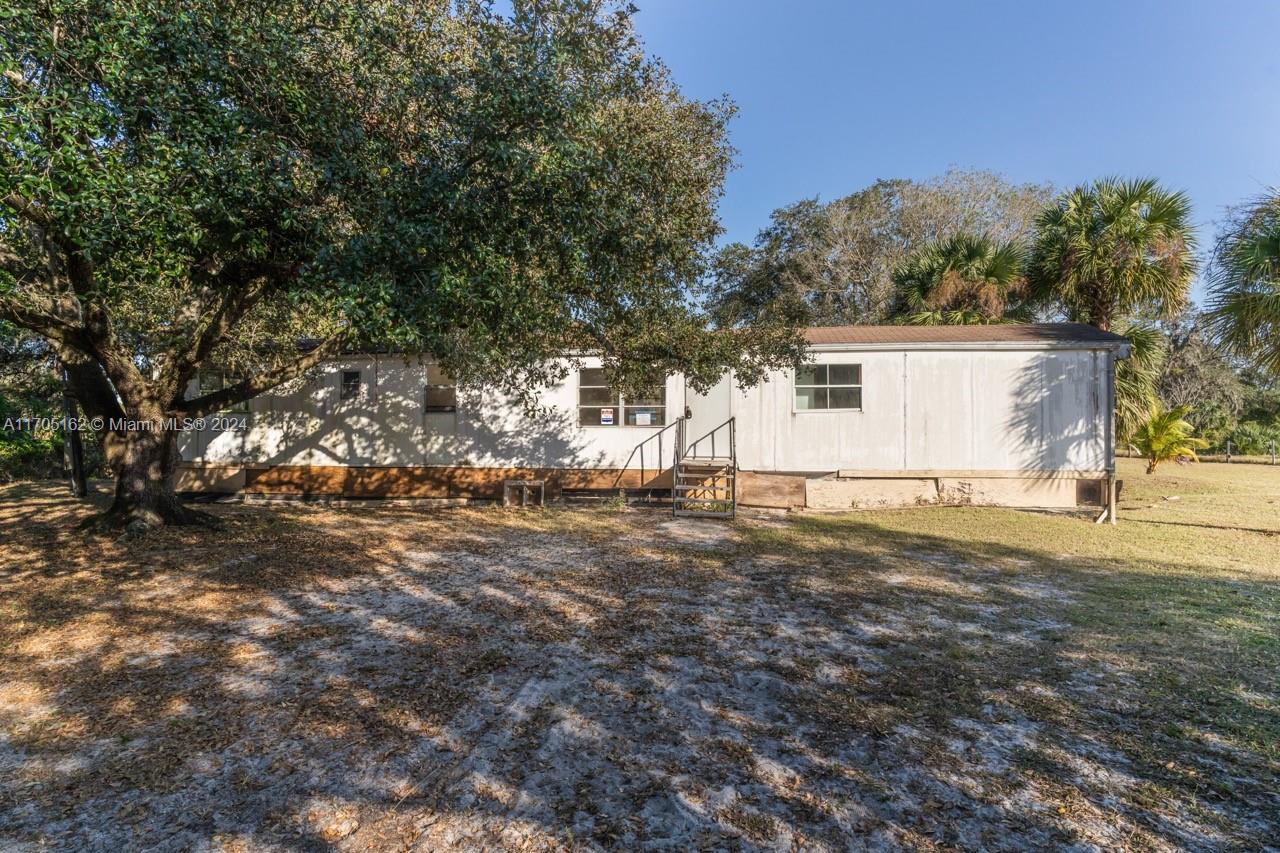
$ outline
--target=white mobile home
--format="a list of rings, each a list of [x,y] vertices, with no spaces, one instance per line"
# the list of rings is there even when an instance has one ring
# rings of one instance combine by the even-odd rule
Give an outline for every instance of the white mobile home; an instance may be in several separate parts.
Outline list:
[[[747,506],[832,508],[958,502],[1037,507],[1065,507],[1103,503],[1114,473],[1112,418],[1115,360],[1129,354],[1125,339],[1078,323],[939,327],[861,326],[807,329],[812,362],[797,369],[778,371],[757,387],[738,389],[728,376],[707,394],[697,394],[676,375],[645,399],[625,399],[606,386],[598,361],[587,359],[560,384],[540,392],[541,414],[534,416],[496,393],[461,394],[429,359],[399,355],[350,355],[328,361],[311,376],[249,401],[240,424],[183,435],[182,490],[363,497],[497,498],[506,480],[542,479],[549,499],[568,490],[673,489],[677,501],[732,499]],[[200,380],[212,388],[220,378],[209,372]]]

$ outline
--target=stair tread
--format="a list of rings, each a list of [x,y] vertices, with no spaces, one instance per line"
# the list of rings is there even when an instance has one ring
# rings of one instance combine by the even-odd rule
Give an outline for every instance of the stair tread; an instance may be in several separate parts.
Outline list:
[[[672,494],[673,511],[676,516],[730,519],[735,518],[736,504],[736,455],[733,451],[732,424],[731,418],[727,443],[699,439],[693,446],[697,450],[712,451],[711,455],[688,454],[676,460],[673,467]],[[719,450],[729,450],[728,454],[720,455]]]

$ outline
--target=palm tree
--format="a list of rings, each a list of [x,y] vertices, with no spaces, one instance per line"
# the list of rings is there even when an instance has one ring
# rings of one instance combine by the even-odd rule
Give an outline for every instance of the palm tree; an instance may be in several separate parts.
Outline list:
[[[1184,305],[1189,285],[1196,271],[1194,234],[1190,219],[1190,204],[1185,194],[1164,189],[1151,179],[1123,180],[1108,177],[1065,193],[1037,219],[1037,231],[1028,272],[1033,296],[1043,303],[1060,303],[1071,320],[1087,322],[1105,331],[1137,309],[1154,306],[1169,315]]]
[[[1027,289],[1023,271],[1024,249],[1012,241],[998,242],[985,235],[978,236],[960,233],[928,244],[912,255],[894,271],[893,277],[896,293],[892,314],[901,322],[920,325],[953,325],[994,323],[1031,318],[1023,301]]]
[[[1153,474],[1161,462],[1187,459],[1193,461],[1198,461],[1195,451],[1209,446],[1205,440],[1193,436],[1193,426],[1184,419],[1190,410],[1190,406],[1179,406],[1166,410],[1156,402],[1150,408],[1147,420],[1136,429],[1133,436],[1133,442],[1148,461],[1146,474]]]
[[[1234,217],[1217,244],[1209,288],[1209,313],[1211,328],[1224,347],[1233,354],[1253,359],[1260,367],[1276,376],[1280,376],[1280,195],[1274,190]]]
[[[1122,320],[1115,326],[1115,332],[1128,339],[1130,346],[1130,357],[1116,362],[1115,373],[1115,426],[1117,437],[1123,441],[1130,440],[1136,430],[1148,417],[1151,407],[1157,400],[1156,389],[1167,353],[1166,339],[1160,329],[1151,324]]]
[[[1108,177],[1065,193],[1040,216],[1027,270],[1033,303],[1061,306],[1068,319],[1084,322],[1128,337],[1132,345],[1131,357],[1119,363],[1116,372],[1116,427],[1120,437],[1129,437],[1155,401],[1155,386],[1164,356],[1164,343],[1154,328],[1128,320],[1136,311],[1153,309],[1162,316],[1171,316],[1185,304],[1190,282],[1196,271],[1195,238],[1190,219],[1190,204],[1184,193],[1166,190],[1151,179],[1126,180]]]

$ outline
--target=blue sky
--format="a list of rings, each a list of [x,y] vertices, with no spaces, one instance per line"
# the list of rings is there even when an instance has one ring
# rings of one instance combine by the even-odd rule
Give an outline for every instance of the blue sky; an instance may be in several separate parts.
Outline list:
[[[741,109],[730,136],[740,155],[720,208],[727,239],[749,241],[775,208],[806,196],[836,198],[882,177],[926,178],[954,166],[995,170],[1015,181],[1046,181],[1065,186],[1106,174],[1151,175],[1191,196],[1202,246],[1207,246],[1225,206],[1251,197],[1280,181],[1280,1],[1222,2],[917,2],[817,2],[813,0],[638,0],[636,23],[648,50],[665,61],[688,96],[703,99],[728,94]]]

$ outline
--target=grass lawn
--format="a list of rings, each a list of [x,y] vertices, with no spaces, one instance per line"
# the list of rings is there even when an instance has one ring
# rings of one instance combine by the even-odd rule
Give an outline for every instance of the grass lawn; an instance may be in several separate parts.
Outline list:
[[[51,484],[0,488],[0,848],[9,849],[781,849],[1274,849],[1280,834],[1280,468],[1250,465],[1173,467],[1146,478],[1139,460],[1120,460],[1126,484],[1116,527],[1071,517],[975,507],[744,518],[733,524],[676,520],[654,510],[532,510],[215,506],[224,530],[162,530],[134,543],[90,538],[71,529],[87,511]]]

